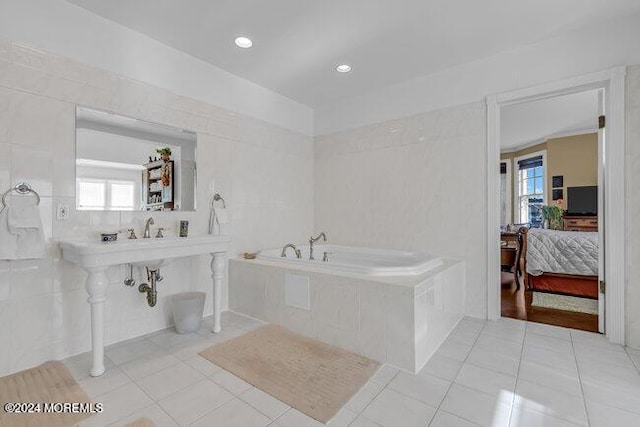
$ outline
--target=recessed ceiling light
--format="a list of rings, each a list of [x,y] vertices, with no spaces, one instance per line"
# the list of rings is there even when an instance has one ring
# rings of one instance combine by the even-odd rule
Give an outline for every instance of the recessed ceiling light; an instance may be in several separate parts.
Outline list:
[[[337,71],[341,73],[347,73],[351,71],[352,69],[351,65],[343,64],[336,67],[336,71]]]
[[[252,42],[249,38],[242,36],[235,39],[235,43],[238,47],[243,48],[248,48],[252,47]]]

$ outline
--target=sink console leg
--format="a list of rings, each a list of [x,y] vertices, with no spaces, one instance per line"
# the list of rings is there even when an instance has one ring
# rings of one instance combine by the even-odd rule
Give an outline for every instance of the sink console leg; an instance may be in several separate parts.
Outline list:
[[[212,258],[210,266],[212,274],[213,284],[213,332],[217,333],[221,332],[221,312],[222,286],[225,273],[225,257],[226,253],[211,253]]]
[[[94,377],[100,376],[105,372],[104,359],[104,332],[105,328],[104,319],[104,308],[107,297],[106,293],[108,285],[108,279],[106,273],[106,267],[101,268],[93,268],[88,270],[89,274],[85,284],[86,289],[89,295],[88,301],[91,307],[91,336],[93,359],[90,375]]]

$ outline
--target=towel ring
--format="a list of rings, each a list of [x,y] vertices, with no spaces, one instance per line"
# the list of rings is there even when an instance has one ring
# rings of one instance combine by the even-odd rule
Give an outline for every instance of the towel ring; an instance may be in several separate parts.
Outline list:
[[[15,191],[16,192],[23,195],[31,193],[35,195],[37,200],[37,206],[40,202],[40,197],[38,193],[34,190],[31,187],[28,183],[21,182],[17,184],[17,185],[3,193],[2,200],[3,208],[7,206],[6,200],[6,196]]]
[[[213,197],[213,201],[212,204],[216,201],[221,201],[224,209],[225,208],[226,210],[226,205],[225,201],[219,193],[215,193]]]

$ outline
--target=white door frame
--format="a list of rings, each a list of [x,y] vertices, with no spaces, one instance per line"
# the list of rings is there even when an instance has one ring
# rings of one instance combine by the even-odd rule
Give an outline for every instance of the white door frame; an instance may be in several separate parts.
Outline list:
[[[607,115],[607,138],[603,156],[599,156],[603,163],[604,193],[606,198],[603,225],[605,232],[605,252],[606,309],[605,313],[606,335],[610,342],[623,345],[625,341],[625,217],[625,83],[626,67],[622,66],[603,71],[540,85],[524,89],[491,95],[486,98],[487,108],[487,200],[488,204],[487,221],[487,312],[489,320],[500,318],[500,250],[499,246],[500,236],[500,203],[499,170],[496,166],[500,160],[500,110],[503,106],[579,92],[592,89],[604,89]]]
[[[605,280],[606,271],[605,266],[605,258],[606,254],[605,247],[605,236],[604,221],[598,221],[598,281]],[[606,333],[606,299],[605,295],[599,287],[598,292],[598,331],[601,333]],[[606,126],[602,129],[599,122],[598,131],[598,156],[600,157],[604,151],[606,140]],[[598,115],[606,115],[605,94],[601,89],[598,93]],[[604,170],[602,162],[598,161],[598,189],[604,189]],[[598,212],[605,212],[605,196],[603,191],[598,191],[598,198],[597,202]],[[599,214],[601,219],[603,216]]]

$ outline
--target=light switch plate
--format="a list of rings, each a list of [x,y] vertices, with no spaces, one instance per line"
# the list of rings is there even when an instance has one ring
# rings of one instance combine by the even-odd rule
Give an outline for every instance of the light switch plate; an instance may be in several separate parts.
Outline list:
[[[69,209],[69,205],[67,204],[58,203],[56,209],[56,218],[57,220],[66,221],[70,219]]]

